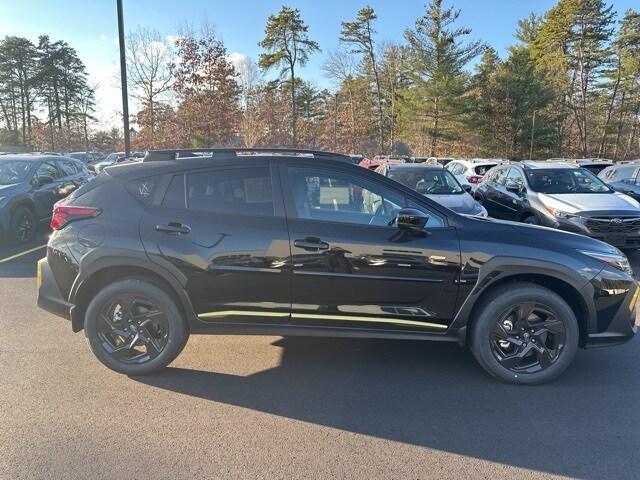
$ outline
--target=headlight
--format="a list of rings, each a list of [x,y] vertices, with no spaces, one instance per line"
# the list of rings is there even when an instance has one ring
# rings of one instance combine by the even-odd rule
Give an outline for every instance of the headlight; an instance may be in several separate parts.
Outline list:
[[[559,219],[579,218],[579,215],[560,210],[552,207],[546,207],[549,212],[555,217]]]
[[[619,270],[632,274],[631,266],[626,256],[622,252],[618,253],[609,253],[578,250],[583,254],[589,256],[593,258],[609,265]]]

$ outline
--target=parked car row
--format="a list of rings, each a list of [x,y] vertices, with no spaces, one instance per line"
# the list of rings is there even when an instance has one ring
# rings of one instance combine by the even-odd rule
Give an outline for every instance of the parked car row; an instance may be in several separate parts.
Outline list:
[[[550,227],[589,236],[623,249],[640,249],[640,163],[615,164],[604,159],[589,159],[510,162],[501,159],[449,160],[444,168],[434,161],[414,164],[384,161],[374,170],[459,213],[470,215],[489,216],[494,218]]]

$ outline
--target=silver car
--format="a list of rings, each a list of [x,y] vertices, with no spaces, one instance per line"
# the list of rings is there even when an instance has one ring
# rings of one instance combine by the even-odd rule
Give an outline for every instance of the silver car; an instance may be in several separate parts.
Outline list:
[[[551,227],[582,234],[601,240],[621,248],[640,248],[640,204],[628,195],[615,191],[590,171],[568,163],[532,162],[515,162],[497,167],[489,172],[475,192],[476,199],[482,203],[492,217]]]
[[[487,217],[487,212],[470,194],[470,187],[463,187],[457,180],[451,172],[439,165],[425,164],[382,164],[376,171],[428,197],[438,203],[460,214]]]

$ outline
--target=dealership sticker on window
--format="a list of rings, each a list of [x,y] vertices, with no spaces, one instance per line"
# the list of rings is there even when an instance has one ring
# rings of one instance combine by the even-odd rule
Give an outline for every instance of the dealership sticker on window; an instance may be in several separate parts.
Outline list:
[[[320,204],[329,204],[346,205],[350,204],[350,189],[347,187],[320,187]]]

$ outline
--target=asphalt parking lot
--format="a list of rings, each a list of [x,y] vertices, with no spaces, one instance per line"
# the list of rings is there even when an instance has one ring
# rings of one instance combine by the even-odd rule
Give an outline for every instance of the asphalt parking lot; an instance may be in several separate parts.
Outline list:
[[[14,254],[40,246],[41,241],[22,249],[0,248],[0,479],[43,478],[543,478],[560,476],[586,478],[638,478],[640,474],[640,339],[618,348],[581,351],[567,373],[554,383],[536,387],[516,387],[498,383],[487,376],[466,351],[449,344],[371,340],[212,336],[192,337],[182,355],[163,374],[134,379],[111,372],[94,359],[82,334],[73,334],[67,322],[37,309],[35,302],[35,261],[44,254],[44,248],[10,259]],[[635,269],[640,272],[639,254],[631,256]]]

